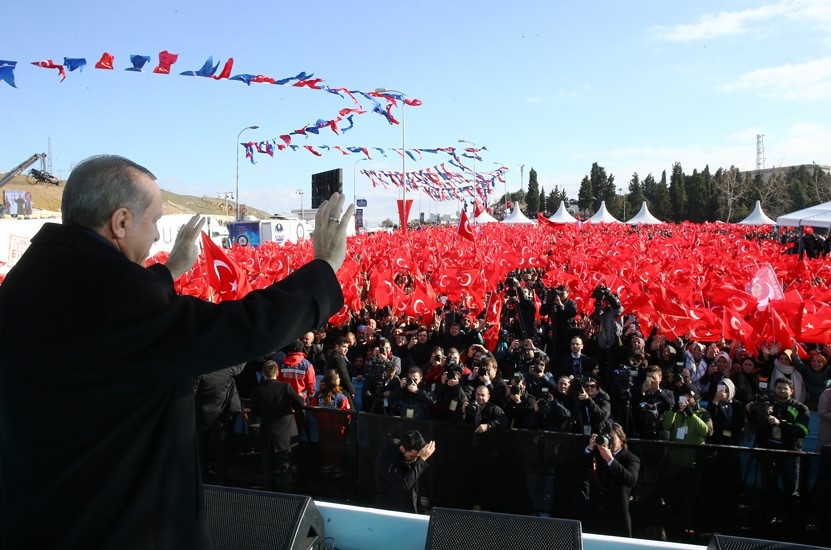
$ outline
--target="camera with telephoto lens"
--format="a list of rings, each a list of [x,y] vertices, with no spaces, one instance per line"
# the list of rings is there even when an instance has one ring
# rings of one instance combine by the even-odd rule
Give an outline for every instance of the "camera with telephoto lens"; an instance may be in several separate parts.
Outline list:
[[[586,375],[579,375],[572,378],[567,393],[572,396],[576,397],[582,394],[584,390],[584,385],[590,382],[591,378]]]
[[[522,391],[521,387],[517,385],[511,385],[509,390],[511,395],[521,395]]]
[[[599,446],[606,447],[610,447],[611,443],[611,436],[608,434],[599,434],[595,440],[595,444]]]
[[[445,367],[444,372],[447,376],[447,380],[456,380],[460,379],[462,372],[462,367],[457,363],[450,363]]]
[[[416,381],[411,377],[407,377],[403,380],[405,380],[405,387],[408,387],[416,384]]]
[[[603,284],[599,284],[594,290],[591,295],[596,300],[599,302],[608,297],[611,293],[610,289]]]
[[[487,366],[479,366],[477,369],[477,376],[486,376],[489,374],[489,370]]]
[[[753,416],[763,422],[767,422],[767,418],[772,415],[775,399],[773,395],[769,393],[760,393],[755,394],[750,406],[750,411]]]

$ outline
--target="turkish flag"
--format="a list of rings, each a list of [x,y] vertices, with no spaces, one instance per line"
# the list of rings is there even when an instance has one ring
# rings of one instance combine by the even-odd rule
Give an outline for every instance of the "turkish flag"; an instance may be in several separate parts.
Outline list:
[[[723,307],[722,336],[728,340],[733,340],[741,342],[747,351],[752,354],[756,354],[755,337],[755,331],[752,326],[743,319],[742,316],[729,308]]]
[[[504,302],[503,301],[503,293],[497,293],[495,292],[490,295],[485,318],[485,323],[499,323]]]
[[[462,211],[458,230],[458,234],[463,237],[473,242],[475,240],[473,231],[469,220],[465,211]]]
[[[235,300],[243,297],[252,290],[246,276],[245,271],[226,255],[223,250],[210,239],[206,233],[202,232],[202,242],[207,268],[207,274],[208,284],[214,292],[214,301],[218,303],[224,300]]]
[[[474,218],[478,217],[481,214],[485,211],[485,209],[481,201],[478,198],[474,200]]]
[[[771,265],[767,263],[759,269],[752,279],[749,288],[749,292],[757,301],[759,310],[767,307],[768,303],[773,300],[780,300],[784,299],[784,294],[781,286]]]
[[[831,344],[831,306],[826,306],[815,313],[806,313],[802,315],[801,333],[800,340],[804,342],[808,342],[824,344]]]
[[[403,200],[399,199],[397,203],[398,208],[400,225],[403,232],[406,233],[409,216],[413,201],[412,199]]]

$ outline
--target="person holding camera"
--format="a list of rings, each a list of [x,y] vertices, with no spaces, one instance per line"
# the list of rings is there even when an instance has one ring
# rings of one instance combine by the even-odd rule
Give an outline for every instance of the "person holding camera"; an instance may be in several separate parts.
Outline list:
[[[362,390],[362,411],[380,414],[391,414],[390,396],[395,388],[400,388],[400,380],[396,373],[396,368],[393,363],[378,356],[368,363],[368,375],[364,382]]]
[[[769,449],[796,451],[802,450],[803,439],[808,433],[809,417],[810,413],[807,406],[793,398],[794,392],[794,382],[786,378],[779,378],[774,381],[774,398],[760,399],[747,405],[750,421],[756,425],[756,436],[755,447]],[[799,486],[800,479],[799,456],[792,454],[765,453],[762,457],[764,467],[762,479],[763,488],[769,500],[767,511],[771,516],[776,515],[777,510],[783,512],[787,518],[793,519],[795,504],[791,501],[800,497]],[[785,501],[777,497],[778,480],[781,478]]]
[[[575,433],[580,433],[584,435],[589,435],[593,433],[604,433],[608,431],[611,414],[611,405],[608,394],[599,388],[598,381],[588,376],[582,375],[572,380],[570,387],[571,392],[575,400],[573,405],[575,416]]]
[[[601,365],[609,366],[617,364],[614,360],[617,351],[621,346],[622,324],[620,320],[623,310],[619,297],[604,285],[600,284],[594,290],[591,295],[595,300],[594,308],[591,317],[595,339],[598,350],[597,356]]]
[[[552,348],[550,352],[553,357],[559,357],[568,352],[568,343],[580,332],[575,319],[578,313],[577,305],[574,300],[569,299],[569,290],[567,285],[563,284],[552,288],[547,294],[543,311],[548,317],[552,330]]]
[[[507,368],[506,372],[514,373],[518,372],[523,373],[528,372],[531,365],[538,361],[538,359],[545,356],[544,352],[536,347],[532,339],[529,338],[524,340],[514,339],[510,344],[508,348],[508,356],[505,363]]]
[[[502,407],[505,413],[508,423],[508,429],[521,429],[532,430],[537,428],[536,400],[533,396],[527,393],[525,386],[525,377],[520,373],[515,373],[509,381],[507,399]]]
[[[423,420],[430,420],[430,410],[435,403],[435,394],[427,390],[422,387],[422,372],[420,368],[416,367],[409,367],[406,378],[402,378],[397,393],[397,407],[398,415],[404,418],[411,418]]]
[[[500,372],[497,367],[497,359],[491,354],[485,351],[474,363],[474,371],[470,376],[467,382],[468,391],[472,395],[478,387],[483,385],[488,387],[492,399],[501,406],[504,402],[507,396],[507,388]]]
[[[525,384],[526,390],[530,395],[534,396],[538,403],[544,399],[548,399],[548,396],[556,391],[557,387],[557,381],[550,373],[546,371],[547,363],[546,359],[544,355],[535,356],[533,360],[528,366],[525,376]]]
[[[691,527],[697,498],[698,472],[696,465],[698,454],[695,449],[671,447],[668,452],[666,474],[667,486],[678,489],[665,493],[665,500],[673,512],[672,516],[679,524],[675,526],[683,529],[686,535],[695,535]],[[670,432],[670,441],[703,446],[707,437],[713,434],[713,425],[709,413],[697,404],[698,390],[692,384],[686,383],[678,390],[676,404],[661,417],[662,427]]]
[[[629,511],[630,494],[638,479],[640,468],[640,459],[628,449],[626,434],[620,425],[613,422],[607,432],[591,434],[588,445],[584,450],[590,470],[588,495],[584,495],[589,500],[589,524],[593,526],[593,532],[617,536],[632,537],[631,517]]]
[[[640,389],[640,395],[634,396],[632,400],[636,405],[631,411],[637,436],[641,439],[658,440],[669,440],[669,432],[663,428],[660,422],[665,413],[673,407],[675,399],[671,390],[661,388],[662,378],[662,371],[660,367],[653,365],[647,367],[645,379]]]
[[[548,392],[546,397],[537,401],[539,427],[544,430],[568,433],[574,433],[575,419],[574,408],[575,399],[570,390],[572,379],[567,376],[562,376],[557,379],[556,391]]]
[[[437,420],[461,424],[464,420],[464,413],[469,401],[469,397],[462,382],[465,376],[466,369],[456,361],[446,364],[439,380],[436,384]]]

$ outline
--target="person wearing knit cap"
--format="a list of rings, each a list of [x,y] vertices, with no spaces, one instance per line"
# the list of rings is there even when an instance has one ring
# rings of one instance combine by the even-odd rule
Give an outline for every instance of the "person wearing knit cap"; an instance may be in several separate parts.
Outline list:
[[[734,383],[728,378],[724,378],[718,383],[712,399],[708,404],[706,409],[713,420],[713,434],[707,439],[707,443],[737,446],[741,444],[746,421],[746,410],[742,404],[734,400],[736,391]]]

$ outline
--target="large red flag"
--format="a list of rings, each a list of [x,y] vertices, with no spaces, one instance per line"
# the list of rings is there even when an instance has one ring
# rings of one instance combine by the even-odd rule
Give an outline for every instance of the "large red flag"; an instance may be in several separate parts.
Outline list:
[[[474,201],[474,218],[476,218],[485,211],[485,209],[481,201],[477,198]]]
[[[801,333],[800,340],[804,342],[810,342],[824,344],[831,344],[831,306],[826,306],[815,313],[805,313],[802,318]]]
[[[208,283],[214,292],[214,301],[218,303],[224,300],[233,300],[241,298],[251,291],[251,287],[246,276],[245,271],[226,255],[223,250],[210,239],[206,233],[202,232],[202,241],[207,267],[207,275]]]
[[[471,241],[474,241],[474,234],[469,220],[467,216],[466,211],[462,211],[458,230],[458,234],[463,237]]]

